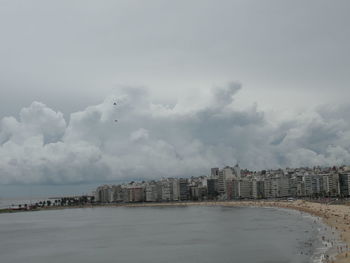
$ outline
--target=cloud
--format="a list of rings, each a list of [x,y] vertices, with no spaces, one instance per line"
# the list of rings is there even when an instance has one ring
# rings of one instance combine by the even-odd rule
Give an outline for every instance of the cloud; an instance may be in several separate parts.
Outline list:
[[[44,143],[56,142],[61,139],[65,131],[66,127],[66,123],[63,117],[63,114],[59,112],[56,112],[49,108],[45,104],[38,102],[33,102],[30,106],[21,110],[19,114],[19,118],[18,122],[14,117],[7,117],[2,119],[0,123],[0,142],[1,144],[9,140],[14,141],[12,142],[22,143],[30,137],[39,135],[43,136]]]
[[[234,100],[234,96],[241,88],[241,84],[236,82],[231,82],[225,87],[223,87],[215,88],[213,91],[214,96],[212,97],[215,99],[214,103],[220,107],[225,107],[226,105],[230,105],[233,101]]]
[[[240,84],[232,83],[226,86],[213,89],[211,95],[202,102],[189,105],[180,100],[176,105],[157,104],[152,102],[147,92],[141,88],[126,88],[118,95],[109,96],[101,103],[71,114],[67,124],[62,113],[54,111],[41,102],[34,102],[28,107],[21,110],[18,119],[11,117],[3,118],[0,123],[0,183],[37,183],[64,184],[137,178],[141,179],[158,178],[162,176],[194,176],[207,174],[210,167],[239,164],[250,169],[261,169],[290,166],[337,165],[350,163],[350,140],[349,107],[321,107],[272,124],[268,116],[254,105],[239,109],[235,104],[235,95],[241,89]]]

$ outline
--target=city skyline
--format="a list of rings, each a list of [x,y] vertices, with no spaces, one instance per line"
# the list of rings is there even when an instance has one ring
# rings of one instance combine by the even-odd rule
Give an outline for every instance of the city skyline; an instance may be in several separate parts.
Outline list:
[[[245,199],[255,200],[262,199],[311,198],[318,199],[323,198],[348,198],[350,195],[350,166],[334,167],[310,167],[289,168],[274,170],[250,171],[246,169],[242,170],[238,164],[233,167],[227,166],[220,168],[216,167],[211,169],[209,175],[199,176],[194,176],[187,178],[168,178],[164,177],[158,180],[138,181],[127,182],[123,184],[103,185],[99,186],[92,194],[94,201],[98,203],[126,203],[149,202],[168,202],[191,201],[225,201]]]

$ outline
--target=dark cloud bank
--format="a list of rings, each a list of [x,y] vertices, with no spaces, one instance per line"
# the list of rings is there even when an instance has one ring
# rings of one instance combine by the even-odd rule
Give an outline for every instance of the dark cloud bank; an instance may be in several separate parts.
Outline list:
[[[236,108],[234,99],[241,86],[236,83],[232,83],[227,86],[213,89],[210,97],[181,101],[174,105],[156,104],[151,102],[146,90],[134,88],[124,89],[119,95],[109,96],[102,103],[71,114],[67,121],[63,115],[40,102],[35,102],[20,111],[18,119],[11,117],[4,117],[0,123],[0,184],[28,183],[35,184],[68,184],[97,181],[120,180],[131,178],[155,178],[163,176],[187,176],[207,174],[210,167],[228,165],[239,162],[241,166],[251,169],[264,169],[268,168],[325,165],[337,165],[350,163],[350,108],[345,106],[324,106],[275,123],[254,105],[241,109]]]

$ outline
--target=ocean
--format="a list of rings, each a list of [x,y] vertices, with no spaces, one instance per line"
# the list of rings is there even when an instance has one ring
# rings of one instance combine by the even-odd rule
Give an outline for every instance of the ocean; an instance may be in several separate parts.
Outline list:
[[[325,252],[321,237],[324,226],[314,222],[314,218],[296,211],[272,208],[265,208],[202,206],[191,206],[189,207],[104,207],[27,212],[8,214],[0,214],[0,254],[2,263],[16,263],[20,262],[33,263],[56,263],[68,262],[73,263],[112,262],[133,263],[137,262],[152,263],[181,263],[186,262],[215,263],[301,263],[320,262],[321,254]]]

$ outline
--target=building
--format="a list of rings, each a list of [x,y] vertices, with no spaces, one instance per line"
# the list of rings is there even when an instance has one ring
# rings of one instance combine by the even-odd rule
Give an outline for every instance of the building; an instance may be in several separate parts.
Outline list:
[[[241,179],[239,179],[238,182],[239,188],[238,186],[239,192],[238,194],[239,198],[251,198],[252,196],[252,184],[250,180],[243,178]]]
[[[237,164],[233,167],[227,166],[222,169],[216,168],[211,168],[209,176],[202,176],[187,178],[166,178],[145,182],[131,182],[127,184],[117,185],[107,185],[99,186],[94,192],[94,197],[97,202],[105,203],[118,202],[157,202],[197,200],[230,200],[244,198],[250,198],[254,199],[265,198],[308,197],[315,198],[320,197],[346,197],[350,196],[350,168],[343,167],[339,168],[334,167],[326,168],[319,167],[313,168],[307,168],[267,170],[263,170],[259,172],[253,172],[246,169],[242,171]]]
[[[343,197],[349,197],[350,195],[350,174],[346,173],[342,173],[344,174],[339,174],[339,178],[340,192],[340,196]]]
[[[99,187],[98,187],[96,191],[96,201],[98,202],[105,203],[109,203],[113,201],[113,197],[112,188],[108,185],[104,185]]]
[[[179,191],[180,195],[179,196],[181,201],[185,201],[189,199],[189,193],[188,184],[188,180],[184,178],[180,178],[179,181]]]
[[[219,173],[219,168],[214,167],[216,168],[211,168],[211,177],[218,177]]]
[[[211,200],[217,199],[218,195],[219,195],[218,188],[218,179],[216,178],[211,178],[207,180],[207,191],[208,199]]]
[[[171,179],[172,193],[172,200],[175,201],[179,201],[180,199],[180,194],[179,181],[176,179]]]
[[[219,198],[222,199],[226,199],[226,189],[225,185],[226,183],[225,174],[223,170],[221,170],[220,172],[219,170],[218,181],[218,188]]]
[[[124,198],[124,192],[121,185],[113,185],[112,188],[113,200],[111,201],[116,202],[123,202]]]
[[[279,179],[278,177],[270,176],[272,177],[265,178],[264,183],[264,197],[267,198],[278,198],[279,196],[279,185],[278,181]]]
[[[289,197],[290,195],[290,180],[287,176],[281,175],[278,179],[278,197]]]
[[[173,187],[171,182],[167,180],[162,180],[160,184],[161,184],[161,201],[171,201],[172,199],[172,194],[173,190],[172,186]]]
[[[334,173],[328,173],[330,174],[326,174],[322,175],[323,189],[324,192],[326,196],[330,196],[333,197],[338,196],[340,195],[339,176],[338,174]]]
[[[144,200],[144,188],[141,186],[131,186],[127,188],[128,194],[128,202],[143,202]]]
[[[226,180],[226,200],[231,200],[235,199],[234,190],[234,179],[228,179],[230,180]]]
[[[145,201],[148,202],[155,202],[159,200],[158,197],[157,185],[156,182],[149,182],[145,187]]]

